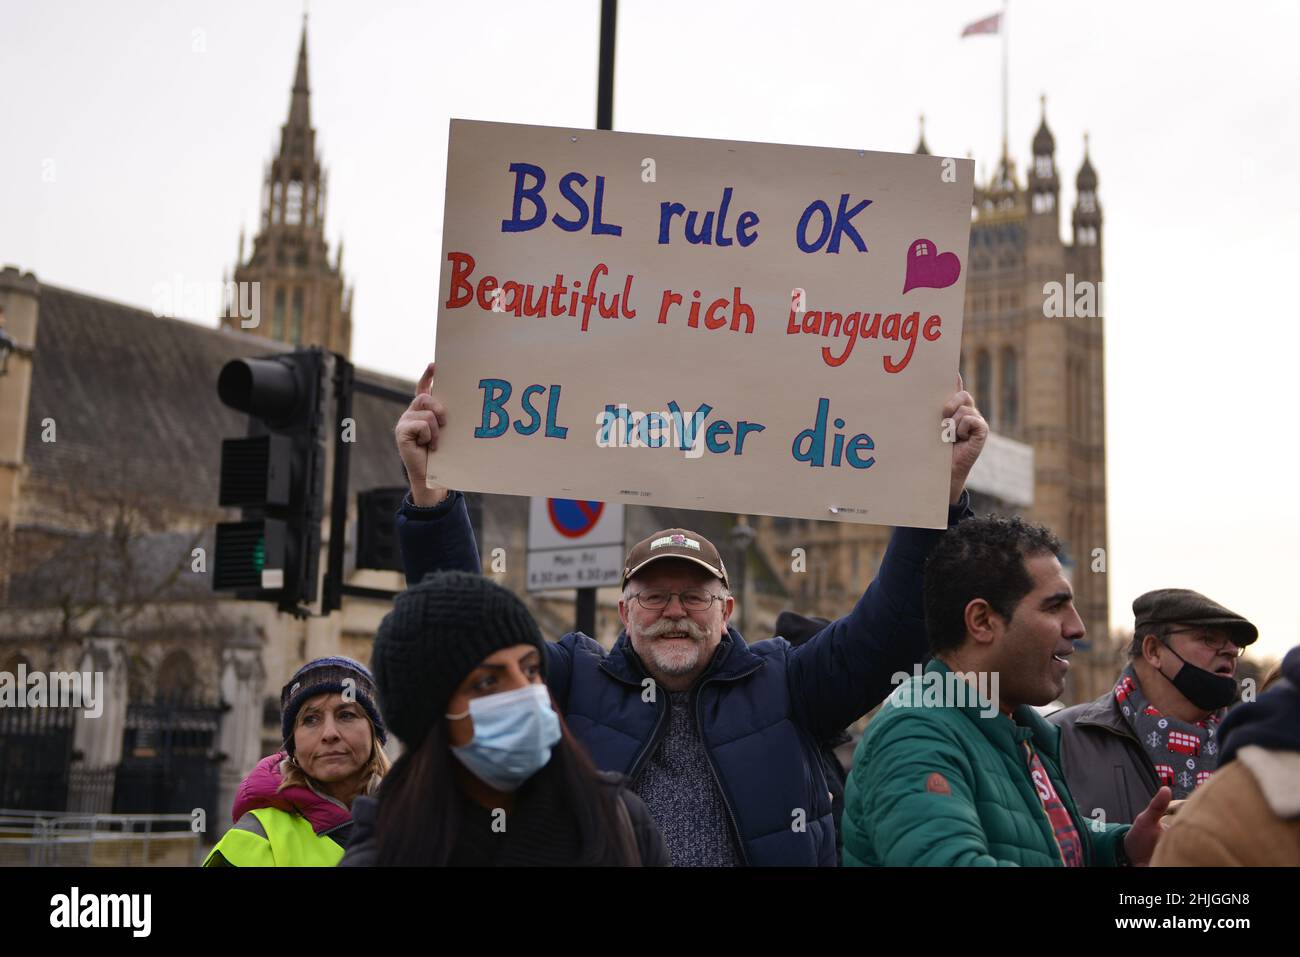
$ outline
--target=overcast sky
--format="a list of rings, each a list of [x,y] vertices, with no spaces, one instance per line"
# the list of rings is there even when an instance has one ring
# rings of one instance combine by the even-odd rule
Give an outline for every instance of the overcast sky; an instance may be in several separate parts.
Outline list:
[[[1020,2],[1010,7],[1010,138],[1022,174],[1045,92],[1068,215],[1087,130],[1104,213],[1111,612],[1113,625],[1131,626],[1131,599],[1152,587],[1194,587],[1258,623],[1264,653],[1277,656],[1300,641],[1300,607],[1290,592],[1300,580],[1297,435],[1300,394],[1292,375],[1300,348],[1296,306],[1273,285],[1295,275],[1300,205],[1300,74],[1295,65],[1300,6],[1293,3]],[[300,2],[0,1],[0,261],[34,271],[43,281],[149,309],[157,284],[215,282],[234,262],[240,226],[255,232],[263,170],[286,116],[303,8]],[[325,221],[331,245],[345,237],[344,270],[355,287],[353,360],[363,366],[414,378],[433,349],[448,122],[453,117],[575,127],[594,127],[598,2],[371,2],[313,0],[310,11],[311,112],[331,184]],[[615,128],[639,132],[895,151],[911,151],[922,111],[932,152],[974,157],[986,176],[1001,144],[999,39],[958,37],[963,26],[998,10],[998,0],[784,3],[623,0],[619,22]],[[215,326],[212,314],[187,317]]]

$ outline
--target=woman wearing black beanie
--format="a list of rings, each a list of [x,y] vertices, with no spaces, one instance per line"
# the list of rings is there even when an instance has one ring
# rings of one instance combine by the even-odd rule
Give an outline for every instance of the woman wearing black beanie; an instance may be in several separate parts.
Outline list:
[[[384,722],[407,746],[374,798],[358,798],[353,807],[355,830],[342,866],[401,865],[505,866],[610,865],[668,865],[668,852],[642,801],[624,787],[622,776],[597,771],[552,705],[545,683],[544,639],[530,614],[516,595],[480,575],[446,571],[428,577],[399,596],[378,630],[372,660]]]

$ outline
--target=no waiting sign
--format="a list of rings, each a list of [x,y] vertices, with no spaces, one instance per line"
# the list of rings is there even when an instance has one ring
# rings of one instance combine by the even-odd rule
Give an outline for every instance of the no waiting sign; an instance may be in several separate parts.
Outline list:
[[[624,557],[624,506],[592,501],[532,497],[530,505],[528,552],[528,591],[602,586],[617,583],[621,576]]]

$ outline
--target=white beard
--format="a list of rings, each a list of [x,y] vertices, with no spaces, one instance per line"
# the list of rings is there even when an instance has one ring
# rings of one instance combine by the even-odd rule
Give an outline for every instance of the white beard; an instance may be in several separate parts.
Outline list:
[[[701,656],[702,646],[693,640],[689,646],[677,647],[665,647],[657,640],[651,640],[648,651],[652,666],[662,674],[674,677],[690,673],[697,667]]]
[[[691,673],[699,666],[708,635],[705,629],[689,618],[676,621],[661,619],[641,632],[629,626],[629,637],[634,639],[634,647],[638,645],[644,650],[643,655],[654,670],[664,675],[674,677]],[[682,642],[673,646],[666,645],[659,636],[680,631],[686,632],[691,639],[689,643]]]

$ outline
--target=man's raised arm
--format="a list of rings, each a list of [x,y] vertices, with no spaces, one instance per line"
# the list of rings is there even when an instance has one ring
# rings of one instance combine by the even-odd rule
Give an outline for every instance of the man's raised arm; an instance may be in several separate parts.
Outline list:
[[[480,573],[480,560],[463,495],[444,489],[427,489],[425,481],[428,457],[437,447],[439,431],[446,423],[446,411],[442,402],[430,395],[436,365],[430,362],[419,381],[413,401],[400,418],[395,429],[396,444],[406,470],[410,489],[399,510],[396,521],[400,550],[408,584],[414,584],[432,571],[457,570]]]
[[[923,564],[943,532],[930,529],[897,528],[894,532],[875,579],[850,613],[827,626],[818,635],[795,650],[789,673],[792,698],[803,721],[818,736],[830,736],[876,706],[893,688],[892,676],[899,672],[907,673],[928,656],[923,607]],[[988,427],[958,378],[958,390],[950,397],[943,410],[944,423],[951,418],[954,444],[950,479],[948,526],[972,515],[965,481],[988,436]]]

